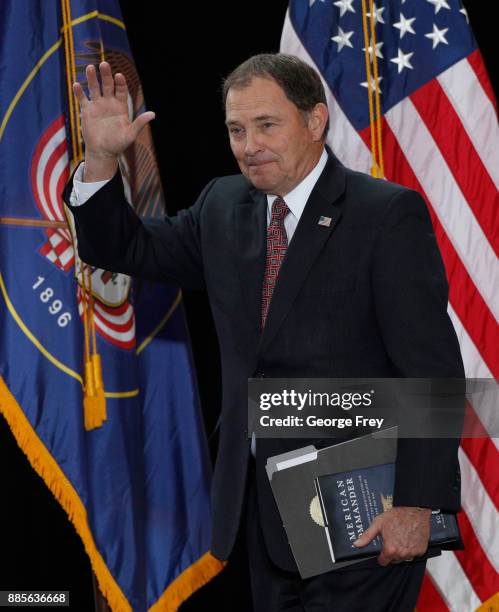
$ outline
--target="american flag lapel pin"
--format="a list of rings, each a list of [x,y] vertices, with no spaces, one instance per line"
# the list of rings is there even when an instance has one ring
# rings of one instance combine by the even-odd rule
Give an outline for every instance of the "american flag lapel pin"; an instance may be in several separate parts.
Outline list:
[[[328,227],[331,225],[332,219],[332,218],[324,216],[320,216],[318,223],[318,225],[326,227]]]

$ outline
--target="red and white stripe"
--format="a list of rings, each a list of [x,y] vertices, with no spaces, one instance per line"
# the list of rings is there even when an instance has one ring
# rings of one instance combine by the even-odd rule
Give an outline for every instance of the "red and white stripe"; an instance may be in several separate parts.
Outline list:
[[[117,307],[112,307],[106,306],[98,301],[94,301],[94,317],[95,327],[100,336],[115,346],[124,349],[134,349],[136,344],[135,333],[135,321],[134,310],[128,301]],[[83,301],[81,288],[79,288],[77,297],[79,314],[83,319]]]
[[[67,139],[63,115],[60,115],[47,129],[38,143],[32,159],[31,170],[31,184],[35,201],[44,219],[52,221],[65,221],[64,208],[61,195],[63,188],[69,177],[69,163]],[[69,270],[74,264],[74,252],[71,235],[68,229],[46,229],[48,240],[40,249],[41,254],[45,256],[54,264],[65,271]]]
[[[499,228],[498,206],[499,164],[499,130],[493,93],[479,51],[475,51],[395,106],[383,117],[382,124],[385,173],[388,179],[418,190],[426,198],[449,281],[449,313],[459,339],[467,377],[499,377],[499,344],[497,320],[499,316],[499,273],[497,263]],[[446,552],[430,561],[418,605],[418,611],[439,611],[472,612],[499,591],[499,440],[491,437],[494,411],[489,406],[477,404],[469,407],[476,429],[483,431],[483,437],[463,439],[459,454],[462,476],[462,509],[459,520],[466,551]],[[331,117],[330,146],[345,165],[368,173],[372,163],[369,127],[359,134],[348,120],[324,81]],[[287,14],[281,40],[281,50],[298,56],[317,68],[296,34]]]

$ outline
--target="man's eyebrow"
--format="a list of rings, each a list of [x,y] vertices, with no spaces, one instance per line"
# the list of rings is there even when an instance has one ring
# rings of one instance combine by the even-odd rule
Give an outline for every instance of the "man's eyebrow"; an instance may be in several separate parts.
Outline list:
[[[255,118],[254,121],[257,122],[271,120],[276,120],[280,119],[276,116],[272,115],[263,115]]]
[[[270,120],[277,121],[279,120],[279,117],[272,115],[262,115],[256,117],[252,119],[252,122],[261,122]],[[225,123],[227,126],[232,125],[238,125],[242,122],[235,120],[226,120]]]

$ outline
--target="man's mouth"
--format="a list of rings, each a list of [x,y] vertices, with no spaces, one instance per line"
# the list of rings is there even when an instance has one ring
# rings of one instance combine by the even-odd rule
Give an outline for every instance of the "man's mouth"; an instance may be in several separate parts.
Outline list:
[[[259,161],[255,161],[249,162],[247,163],[248,167],[252,168],[253,167],[259,167],[270,163],[274,160],[263,160]]]

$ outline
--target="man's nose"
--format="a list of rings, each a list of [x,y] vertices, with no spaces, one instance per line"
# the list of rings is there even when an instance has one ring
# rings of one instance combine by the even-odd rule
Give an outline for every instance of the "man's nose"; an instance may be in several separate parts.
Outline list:
[[[258,136],[256,132],[252,130],[248,130],[246,133],[245,150],[245,154],[249,156],[253,156],[263,149],[262,143]]]

